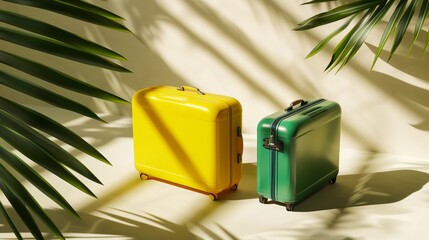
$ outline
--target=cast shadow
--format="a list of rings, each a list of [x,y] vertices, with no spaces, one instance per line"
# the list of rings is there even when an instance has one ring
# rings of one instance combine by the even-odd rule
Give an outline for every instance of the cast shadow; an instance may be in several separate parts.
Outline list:
[[[220,201],[225,200],[238,200],[253,199],[258,198],[258,194],[256,192],[256,163],[244,163],[243,166],[242,178],[241,179],[237,190],[233,192],[229,192],[220,197]]]
[[[190,230],[188,223],[178,224],[168,220],[152,214],[143,212],[133,212],[120,209],[111,209],[107,211],[99,211],[95,214],[91,214],[79,212],[82,221],[75,218],[64,221],[64,214],[62,210],[50,209],[45,212],[51,217],[67,239],[79,238],[80,239],[117,239],[119,238],[130,239],[200,239],[201,238]],[[223,239],[219,234],[229,236],[233,239],[237,239],[230,232],[218,225],[218,230],[216,232],[198,223],[194,223],[202,232],[213,239]],[[7,224],[3,224],[5,219],[0,219],[0,233],[7,233],[11,232]],[[24,233],[25,226],[20,222],[18,222],[18,228]],[[41,231],[47,233],[48,229],[42,224],[39,225]],[[56,237],[50,234],[45,234],[45,239],[56,239]],[[13,212],[12,217],[17,217]]]
[[[397,170],[391,171],[361,174],[343,175],[338,176],[336,184],[327,186],[308,198],[296,205],[294,211],[301,212],[317,211],[321,210],[338,209],[361,206],[384,204],[397,202],[402,200],[421,189],[429,180],[429,173],[412,170]]]
[[[404,36],[403,40],[401,44],[389,60],[390,50],[382,50],[378,61],[383,61],[387,63],[394,68],[417,78],[425,82],[429,82],[429,77],[427,73],[427,65],[429,57],[425,50],[426,36],[429,33],[423,29],[413,45],[413,32],[407,31]],[[367,47],[375,54],[377,52],[378,46],[368,43],[366,43]]]

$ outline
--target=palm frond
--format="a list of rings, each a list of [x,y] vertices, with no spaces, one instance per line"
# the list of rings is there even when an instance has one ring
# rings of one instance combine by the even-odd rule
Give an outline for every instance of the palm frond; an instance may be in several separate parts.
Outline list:
[[[49,228],[52,233],[61,238],[64,238],[61,232],[43,210],[39,203],[34,199],[29,191],[0,163],[0,188],[11,203],[26,225],[32,233],[36,239],[43,239],[43,237],[40,233],[40,230],[31,214],[30,210],[34,212],[43,223]]]
[[[429,9],[429,0],[423,0],[422,5],[422,6],[418,15],[418,18],[415,27],[413,40],[413,44],[414,44],[418,37],[422,29],[424,22],[426,19]]]
[[[65,238],[55,224],[44,211],[42,206],[33,197],[30,190],[20,183],[15,175],[24,178],[71,215],[79,217],[77,213],[57,189],[28,165],[25,161],[12,152],[18,151],[29,160],[83,192],[94,197],[94,193],[75,175],[79,175],[101,185],[100,180],[79,160],[49,137],[53,137],[68,145],[105,163],[110,164],[106,158],[92,146],[74,132],[47,116],[18,103],[18,99],[10,99],[0,96],[0,137],[10,148],[0,146],[0,189],[20,219],[35,239],[44,239],[37,222],[43,223],[53,235],[61,239]],[[0,9],[0,20],[3,24],[0,28],[0,39],[7,42],[44,53],[88,65],[125,73],[130,71],[116,62],[126,59],[123,56],[108,48],[44,21],[13,12]],[[51,67],[48,63],[37,62],[22,54],[17,54],[11,49],[1,49],[0,54],[0,64],[17,70],[12,74],[8,68],[0,69],[0,83],[8,89],[19,92],[46,102],[56,107],[65,109],[98,120],[104,121],[89,108],[80,102],[56,93],[50,89],[53,85],[74,93],[118,103],[129,103],[124,99]],[[23,8],[33,7],[52,12],[68,17],[115,30],[129,32],[129,30],[117,20],[123,20],[120,16],[83,0],[2,0],[19,5]],[[0,212],[19,240],[23,238],[16,226],[17,220],[12,217],[0,201]],[[36,83],[35,79],[45,81],[51,85],[44,87]],[[16,75],[16,71],[23,73]]]
[[[303,21],[294,28],[296,30],[307,30],[349,18],[341,27],[330,34],[321,41],[317,47],[317,52],[313,49],[308,56],[312,56],[326,46],[329,41],[340,32],[342,32],[345,25],[351,25],[347,23],[352,15],[358,15],[362,16],[336,46],[326,70],[331,71],[334,67],[339,67],[338,71],[347,64],[356,54],[370,33],[380,22],[387,14],[391,14],[379,43],[371,68],[372,69],[389,39],[392,38],[392,46],[390,53],[389,60],[395,53],[410,25],[412,18],[416,16],[417,20],[414,29],[414,35],[412,45],[414,44],[422,29],[429,9],[429,0],[378,0],[374,1],[359,0],[344,4],[325,12],[318,14]],[[328,2],[328,0],[314,0],[304,4],[318,4]],[[426,41],[425,51],[429,41],[429,33]],[[392,7],[396,9],[391,11]],[[342,2],[337,0],[338,3]]]
[[[397,25],[404,10],[407,2],[407,0],[401,0],[392,14],[384,31],[382,36],[378,47],[372,64],[371,69],[373,68],[383,49],[388,40],[389,36],[393,33],[396,28],[394,27],[397,26]]]
[[[116,14],[114,14],[104,10],[101,12],[99,8],[92,4],[78,0],[71,0],[67,1],[57,0],[2,0],[4,1],[38,8],[46,10],[53,12],[76,19],[77,19],[116,30],[125,31],[129,31],[125,26],[115,21],[117,19]],[[82,8],[82,2],[86,6]]]
[[[0,21],[5,23],[19,28],[25,30],[30,31],[37,34],[77,47],[86,51],[94,53],[103,56],[120,60],[125,60],[125,58],[119,54],[107,48],[90,41],[70,32],[64,30],[51,24],[50,24],[18,14],[8,11],[0,10]]]

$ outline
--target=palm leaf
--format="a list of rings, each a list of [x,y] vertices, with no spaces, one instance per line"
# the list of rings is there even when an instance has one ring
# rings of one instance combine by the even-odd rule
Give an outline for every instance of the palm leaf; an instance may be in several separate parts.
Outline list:
[[[356,40],[351,43],[352,48],[345,59],[344,60],[339,70],[346,65],[357,52],[360,48],[364,42],[369,33],[375,26],[385,15],[388,11],[393,3],[393,1],[391,1],[387,3],[388,4],[378,6],[376,10],[369,20],[363,27],[359,35]]]
[[[313,56],[319,52],[328,44],[330,40],[347,28],[356,15],[353,16],[348,19],[350,20],[348,20],[338,28],[330,34],[324,39],[318,43],[314,49],[305,57],[308,58]]]
[[[308,2],[302,4],[304,5],[309,4],[322,3],[329,2],[338,1],[336,0],[315,0],[311,1]]]
[[[23,136],[4,126],[5,125],[0,125],[0,137],[6,141],[13,147],[19,151],[27,157],[42,167],[43,167],[60,178],[83,192],[91,196],[95,196],[89,188],[80,180],[62,165],[54,158],[40,147]]]
[[[349,32],[340,42],[335,48],[333,52],[333,54],[331,60],[325,70],[325,71],[334,68],[347,54],[346,49],[349,48],[349,50],[351,45],[350,43],[351,39],[357,39],[354,37],[359,30],[360,30],[362,26],[368,19],[372,11],[371,9],[370,9]]]
[[[117,103],[127,103],[129,102],[117,96],[98,88],[77,79],[71,76],[61,72],[49,67],[25,58],[0,50],[0,63],[8,65],[16,69],[36,77],[40,79],[56,85],[63,88],[86,95]]]
[[[72,155],[47,138],[24,123],[18,119],[0,110],[0,123],[9,128],[12,129],[32,142],[36,144],[42,149],[56,159],[63,165],[64,165],[85,177],[90,180],[97,183],[101,183],[97,177],[84,165],[79,161]]]
[[[105,163],[110,164],[108,160],[100,153],[93,147],[80,137],[72,131],[52,119],[29,108],[6,99],[0,96],[0,109],[6,112],[19,119],[27,125],[40,130],[58,139],[95,158]]]
[[[87,11],[92,12],[110,19],[115,20],[122,20],[124,19],[120,16],[104,9],[80,0],[59,0],[62,2],[67,3],[80,8]]]
[[[50,231],[60,238],[64,238],[59,230],[53,222],[43,210],[41,207],[24,186],[0,163],[0,187],[5,194],[8,199],[15,208],[20,216],[26,225],[37,239],[43,239],[40,233],[40,231],[37,225],[29,211],[29,209],[35,213],[41,221],[43,221]]]
[[[107,48],[101,46],[93,42],[87,40],[77,35],[64,30],[60,28],[44,22],[11,12],[3,10],[0,10],[0,21],[1,21],[10,25],[36,33],[76,47],[89,52],[104,56],[121,60],[126,60],[123,56]]]
[[[69,45],[66,45],[62,43],[45,37],[41,37],[36,35],[23,32],[8,28],[0,27],[0,39],[13,43],[26,47],[48,53],[56,56],[83,63],[104,68],[122,72],[130,72],[126,68],[93,54]]]
[[[36,85],[30,82],[16,76],[0,71],[0,83],[6,86],[26,94],[38,99],[46,102],[55,106],[75,112],[94,119],[102,121],[98,116],[85,106],[62,96],[44,88]]]
[[[21,219],[24,224],[27,228],[31,232],[35,239],[43,239],[43,236],[40,230],[40,229],[31,213],[26,207],[15,195],[14,190],[12,190],[6,185],[4,181],[9,181],[7,180],[0,179],[0,189],[4,194],[8,200],[11,204],[15,211]],[[14,228],[16,228],[15,225]]]
[[[0,159],[6,163],[19,173],[20,175],[25,177],[30,182],[40,190],[47,196],[55,202],[65,210],[77,217],[79,217],[78,213],[74,209],[54,187],[50,184],[32,168],[21,159],[15,155],[11,153],[4,148],[0,146]]]
[[[389,36],[394,32],[395,28],[396,27],[405,8],[407,1],[408,0],[401,0],[398,4],[395,10],[392,14],[384,31],[382,36],[378,47],[375,54],[371,69],[373,68],[383,49],[388,40]]]
[[[11,217],[5,208],[2,202],[0,200],[0,211],[1,215],[3,215],[7,223],[11,228],[18,240],[19,238],[19,240],[23,239],[22,236],[19,231],[15,225],[15,224]]]
[[[348,17],[355,14],[366,10],[378,5],[385,1],[383,0],[370,1],[364,0],[358,0],[360,1],[353,2],[333,9],[329,11],[318,14],[298,24],[293,30],[307,30],[313,28],[318,27],[340,20]]]
[[[391,14],[377,48],[371,68],[373,68],[389,38],[395,33],[393,40],[392,47],[390,51],[389,60],[394,54],[398,47],[401,43],[413,17],[417,14],[417,20],[414,29],[414,35],[412,45],[414,44],[421,31],[429,9],[429,0],[383,0],[373,1],[359,0],[336,7],[331,10],[318,14],[303,21],[294,28],[296,30],[306,30],[342,20],[354,14],[364,14],[368,17],[368,10],[376,8],[376,10],[369,21],[359,21],[340,42],[337,46],[326,69],[330,71],[341,63],[339,69],[345,66],[356,54],[373,28],[377,25],[386,14]],[[339,28],[326,37],[310,52],[309,56],[312,56],[326,46],[328,41],[338,34]],[[328,2],[328,0],[314,0],[304,4],[314,4]],[[429,41],[429,33],[425,45],[425,51]],[[395,10],[391,11],[389,10],[395,6]]]
[[[390,52],[389,59],[390,59],[398,47],[402,40],[413,16],[416,8],[419,1],[415,0],[412,0],[402,17],[398,24],[394,41]]]
[[[51,0],[2,0],[9,2],[39,8],[74,18],[75,19],[79,19],[91,23],[106,27],[117,30],[124,31],[129,31],[126,27],[116,21],[112,20],[112,16],[116,16],[113,13],[108,17],[93,8],[89,8],[88,5],[84,8],[80,7],[83,5],[77,6],[75,1],[67,1],[75,4],[70,4],[65,1]]]
[[[341,65],[338,70],[338,71],[344,67],[356,53],[360,48],[364,42],[369,33],[372,29],[384,16],[390,8],[394,1],[391,1],[386,4],[382,4],[377,7],[374,11],[368,11],[366,15],[363,17],[363,21],[356,25],[357,27],[356,29],[348,41],[346,46],[339,57],[337,62],[330,66],[330,70],[334,69],[341,61]]]
[[[422,29],[423,25],[428,13],[429,9],[429,0],[423,0],[421,8],[419,13],[414,32],[413,43],[414,44],[418,37]]]
[[[60,238],[65,238],[29,191],[14,176],[19,175],[33,185],[67,212],[78,217],[77,213],[61,194],[27,164],[25,159],[21,159],[11,152],[16,149],[28,160],[47,170],[47,172],[57,176],[68,184],[91,196],[96,197],[93,193],[75,174],[82,176],[96,183],[102,183],[83,163],[49,138],[53,137],[68,145],[105,163],[110,164],[108,160],[92,146],[71,130],[47,116],[0,95],[0,138],[10,146],[12,150],[0,146],[0,190],[5,196],[20,219],[36,239],[44,239],[36,220],[45,224],[51,233]],[[0,28],[0,40],[80,63],[119,72],[130,72],[116,62],[126,59],[112,50],[47,22],[21,15],[13,12],[0,9],[0,22],[4,23]],[[34,82],[36,78],[70,91],[88,96],[119,103],[128,103],[128,101],[55,69],[45,63],[36,62],[23,54],[17,54],[11,49],[0,49],[0,64],[6,65],[24,74],[9,73],[7,68],[0,71],[0,83],[12,89],[39,99],[59,108],[63,108],[94,119],[101,120],[92,110],[83,104],[65,97],[51,90],[52,85],[42,87]],[[123,20],[120,16],[83,0],[3,0],[3,1],[17,4],[20,8],[33,7],[115,30],[130,31],[117,20]],[[0,212],[18,239],[22,237],[12,218],[0,202]],[[25,74],[32,76],[24,79]],[[8,164],[7,168],[2,164]]]

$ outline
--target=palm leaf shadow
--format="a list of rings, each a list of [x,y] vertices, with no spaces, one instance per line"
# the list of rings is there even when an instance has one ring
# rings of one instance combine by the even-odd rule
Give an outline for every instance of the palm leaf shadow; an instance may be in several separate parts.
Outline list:
[[[222,200],[237,200],[252,199],[256,199],[258,198],[258,194],[256,192],[256,163],[243,163],[243,172],[241,180],[237,190],[233,193],[222,196]]]
[[[412,194],[420,190],[429,180],[429,174],[424,172],[412,170],[397,170],[395,171],[390,171],[371,173],[367,173],[348,175],[340,175],[335,185],[328,186],[296,206],[295,210],[301,212],[315,211],[331,209],[344,209],[352,207],[392,203],[401,201]]]
[[[49,216],[56,222],[64,234],[66,238],[106,239],[113,238],[124,237],[128,239],[177,239],[179,235],[181,239],[197,239],[201,238],[190,230],[188,223],[180,224],[175,223],[163,218],[147,213],[137,213],[119,209],[112,209],[108,211],[99,211],[95,214],[79,213],[83,221],[72,219],[65,221],[61,210],[51,209],[46,211]],[[196,225],[203,230],[203,232],[214,239],[223,239],[218,234],[207,228],[198,224]],[[9,228],[4,223],[4,219],[0,219],[0,233],[6,233],[10,232]],[[222,228],[221,229],[227,236],[234,236],[226,230]],[[26,229],[23,225],[17,224],[19,229]],[[48,230],[42,227],[42,233]],[[46,238],[54,237],[47,235]],[[16,217],[12,213],[12,217]]]
[[[72,219],[64,220],[64,215],[61,210],[46,210],[47,214],[58,223],[58,226],[62,231],[66,237],[71,239],[76,237],[80,238],[84,237],[88,239],[111,238],[124,237],[132,239],[171,239],[177,237],[178,233],[184,239],[194,239],[198,237],[190,232],[186,226],[179,225],[162,218],[148,214],[141,215],[121,210],[120,209],[118,214],[101,211],[106,217],[102,217],[95,215],[84,213],[79,213],[83,221]],[[7,233],[11,230],[3,224],[0,226],[0,233]],[[19,229],[24,229],[24,227],[18,224]],[[41,227],[42,231],[47,231],[42,227]],[[124,216],[126,214],[133,217]],[[0,221],[3,223],[3,219]]]

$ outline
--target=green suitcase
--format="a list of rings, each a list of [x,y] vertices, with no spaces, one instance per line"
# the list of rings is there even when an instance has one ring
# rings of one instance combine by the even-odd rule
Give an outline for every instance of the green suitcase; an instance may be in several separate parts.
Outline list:
[[[341,113],[341,108],[337,103],[323,99],[315,100],[296,100],[288,108],[265,117],[259,122],[257,132],[257,191],[260,203],[267,203],[270,198],[274,202],[285,204],[287,211],[292,211],[296,203],[316,192],[329,183],[335,183],[339,168],[339,156]]]

